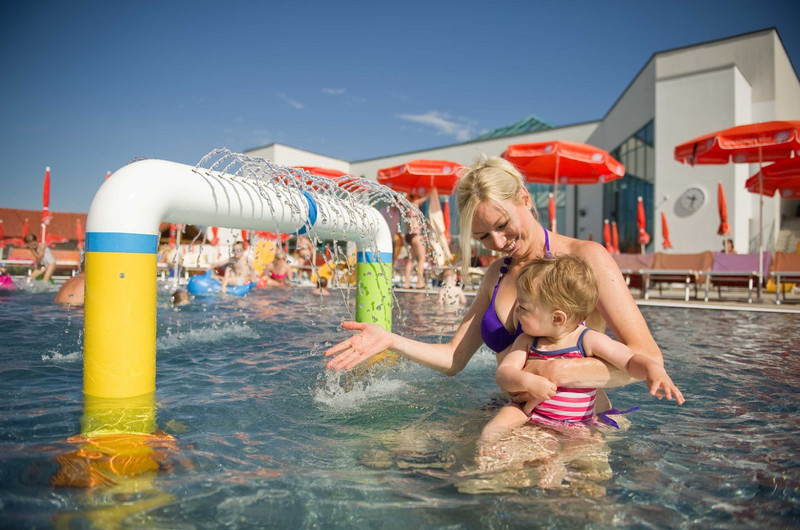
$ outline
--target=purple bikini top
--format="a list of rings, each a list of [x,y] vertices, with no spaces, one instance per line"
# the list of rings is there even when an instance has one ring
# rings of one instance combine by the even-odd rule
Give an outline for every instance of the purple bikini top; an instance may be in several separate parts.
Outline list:
[[[522,332],[521,326],[518,324],[515,332],[509,332],[498,318],[495,308],[495,300],[499,285],[503,277],[507,271],[511,261],[511,257],[509,256],[504,258],[503,265],[500,269],[499,277],[494,289],[491,301],[482,318],[481,325],[481,336],[484,342],[489,348],[498,353],[509,347]],[[550,252],[549,241],[549,236],[547,230],[543,228],[545,239],[545,257],[551,257],[554,255]]]

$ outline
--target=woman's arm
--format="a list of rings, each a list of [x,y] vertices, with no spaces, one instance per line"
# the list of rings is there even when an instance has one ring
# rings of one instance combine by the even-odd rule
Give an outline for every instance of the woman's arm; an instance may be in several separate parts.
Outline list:
[[[494,264],[484,276],[473,302],[450,341],[445,344],[432,344],[409,339],[387,331],[375,324],[344,322],[341,327],[359,332],[327,350],[325,356],[334,356],[327,364],[328,369],[350,369],[373,356],[388,350],[451,376],[461,371],[466,365],[483,342],[480,329],[481,319],[491,300],[491,295],[499,273],[499,264]]]

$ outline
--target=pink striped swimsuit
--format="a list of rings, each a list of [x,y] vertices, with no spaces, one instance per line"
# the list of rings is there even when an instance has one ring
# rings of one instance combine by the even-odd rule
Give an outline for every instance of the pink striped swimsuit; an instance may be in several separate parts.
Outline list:
[[[558,387],[555,396],[539,404],[530,415],[530,421],[552,420],[569,423],[588,422],[593,421],[596,394],[597,388],[572,388]],[[583,337],[589,329],[587,328],[581,333],[575,346],[558,350],[548,351],[537,350],[538,337],[535,339],[528,353],[528,360],[552,360],[562,358],[581,358],[586,357],[583,347]]]

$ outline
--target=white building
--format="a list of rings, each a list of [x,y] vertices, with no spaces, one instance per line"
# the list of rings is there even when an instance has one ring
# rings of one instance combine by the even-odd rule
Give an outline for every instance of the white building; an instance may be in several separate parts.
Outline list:
[[[418,158],[443,159],[469,165],[479,154],[500,155],[510,144],[547,141],[555,139],[586,143],[605,149],[626,166],[626,177],[604,185],[559,187],[558,225],[560,233],[601,241],[604,218],[618,222],[622,251],[636,249],[636,196],[644,196],[649,234],[653,237],[646,251],[662,251],[661,212],[665,212],[675,253],[689,253],[722,248],[718,234],[717,182],[723,183],[735,247],[741,252],[758,250],[759,195],[748,193],[744,184],[747,178],[758,171],[758,165],[738,164],[685,166],[674,159],[674,147],[701,135],[737,125],[776,120],[800,120],[800,82],[775,28],[655,53],[601,120],[557,127],[532,117],[464,143],[358,161],[347,161],[277,144],[246,151],[248,155],[263,157],[281,165],[323,166],[375,180],[378,170]],[[800,233],[800,201],[775,198],[764,198],[763,213],[764,249],[795,250],[795,238],[790,245],[778,237],[780,231]],[[549,186],[529,185],[541,210],[546,204]],[[699,199],[690,210],[680,198],[689,192]]]

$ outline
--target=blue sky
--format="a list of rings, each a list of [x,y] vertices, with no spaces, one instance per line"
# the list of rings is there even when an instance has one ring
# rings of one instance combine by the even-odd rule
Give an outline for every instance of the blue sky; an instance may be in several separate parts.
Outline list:
[[[655,52],[776,26],[796,70],[800,65],[800,2],[759,0],[693,1],[407,1],[390,2],[306,1],[43,1],[5,1],[0,8],[0,207],[40,209],[44,167],[51,166],[51,211],[86,211],[107,170],[114,171],[137,157],[160,158],[193,165],[214,148],[225,147],[238,152],[276,142],[347,160],[357,160],[457,143],[533,114],[558,126],[600,119]]]

